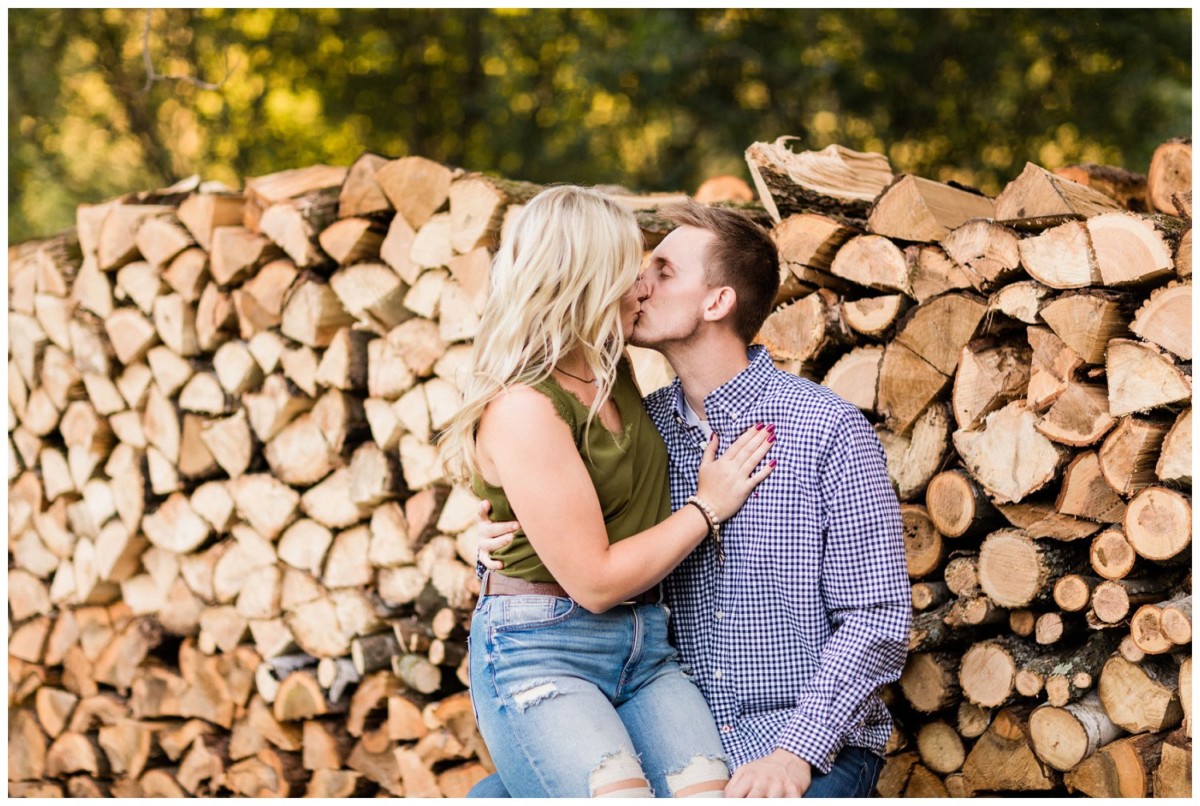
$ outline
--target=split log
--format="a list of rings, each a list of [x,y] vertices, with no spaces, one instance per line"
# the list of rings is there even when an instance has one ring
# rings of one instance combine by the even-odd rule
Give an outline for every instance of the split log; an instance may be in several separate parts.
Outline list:
[[[1039,422],[1037,428],[1044,435],[1058,443],[1076,447],[1091,445],[1100,440],[1116,423],[1109,411],[1106,386],[1101,384],[1070,383]]]
[[[853,338],[841,316],[841,308],[834,293],[825,289],[820,289],[770,315],[755,339],[764,345],[776,360],[804,363],[817,360],[824,352],[833,347],[852,343]]]
[[[422,157],[404,157],[379,166],[374,173],[374,180],[396,212],[396,217],[401,219],[410,227],[417,230],[447,201],[451,184],[460,172]]]
[[[825,386],[863,411],[874,411],[876,404],[876,391],[884,350],[883,346],[865,346],[854,348],[839,359],[829,370],[821,381],[821,385]],[[843,305],[843,316],[847,314]]]
[[[857,233],[836,219],[815,213],[801,213],[786,217],[770,230],[779,251],[780,261],[801,284],[831,287],[837,282],[828,272],[838,248]]]
[[[887,158],[879,154],[857,152],[838,145],[831,145],[820,151],[793,152],[786,145],[793,138],[781,137],[771,143],[759,142],[750,145],[745,155],[759,198],[774,221],[779,222],[783,217],[800,212],[819,212],[841,219],[865,219],[871,202],[894,180]]]
[[[1069,791],[1082,793],[1088,796],[1105,798],[1124,797],[1144,798],[1150,794],[1151,775],[1158,764],[1161,752],[1162,737],[1152,734],[1119,739],[1108,744],[1064,775],[1064,783]]]
[[[47,748],[45,763],[45,776],[51,778],[59,778],[78,772],[88,773],[93,776],[98,777],[108,772],[107,759],[92,738],[84,734],[72,732],[64,732]]]
[[[844,301],[841,306],[841,317],[850,330],[868,337],[881,338],[890,330],[907,307],[908,303],[907,298],[902,295],[886,295],[888,296],[869,297],[854,301]]]
[[[1186,737],[1182,731],[1177,731],[1168,735],[1161,746],[1160,764],[1155,768],[1152,784],[1152,793],[1155,798],[1191,798],[1192,794],[1191,780],[1192,772],[1190,738]]]
[[[1121,208],[1118,203],[1098,191],[1054,174],[1028,162],[1021,174],[1009,183],[995,200],[995,219],[1023,227],[1040,228],[1050,223],[1070,219],[1085,218]]]
[[[173,259],[162,275],[162,280],[187,302],[194,303],[198,301],[203,290],[211,278],[208,271],[208,256],[205,250],[195,247],[186,249]],[[96,292],[103,294],[102,290],[97,287]]]
[[[881,429],[877,431],[878,435],[887,455],[889,476],[896,488],[900,499],[906,501],[913,499],[926,489],[931,479],[944,464],[950,449],[950,417],[946,405],[936,403],[931,405],[918,417],[908,434],[904,435]]]
[[[998,503],[1018,502],[1051,481],[1057,474],[1065,455],[1065,451],[1036,431],[1037,416],[1021,401],[1016,401],[986,416],[984,429],[978,432],[956,431],[953,436],[955,446],[971,474]]]
[[[1051,331],[1040,327],[1030,327],[1027,331],[1028,340],[1033,350],[1027,399],[1030,407],[1036,411],[1042,411],[1054,403],[1066,390],[1075,377],[1076,372],[1083,364],[1082,358]]]
[[[1114,339],[1109,342],[1106,368],[1108,377],[1110,412],[1116,416],[1146,411],[1150,409],[1190,400],[1191,389],[1190,377],[1185,374],[1161,351],[1150,345],[1123,339]]]
[[[891,292],[911,295],[908,276],[908,265],[905,256],[892,241],[879,235],[861,235],[853,238],[839,248],[829,269],[833,275],[861,286],[885,292]]]
[[[982,212],[985,206],[991,208],[992,202],[984,197],[975,197],[977,201],[969,202],[966,194],[958,198],[965,202],[963,213],[971,209],[978,210],[978,218],[962,224],[940,240],[948,256],[964,269],[973,286],[980,291],[991,291],[1003,283],[1014,277],[1020,266],[1019,240],[1017,234],[1009,228],[990,221],[991,214]]]
[[[210,250],[213,230],[218,227],[240,224],[243,218],[244,199],[241,194],[218,192],[192,193],[181,202],[177,212],[179,220],[204,251]]]
[[[1191,361],[1191,284],[1171,283],[1164,287],[1154,290],[1135,316],[1130,330],[1139,337],[1168,351],[1184,361]]]
[[[913,296],[919,303],[923,303],[947,291],[973,289],[973,285],[965,270],[954,261],[948,257],[940,246],[914,244],[906,248],[905,257],[908,267],[908,277]]]
[[[236,323],[236,312],[229,295],[221,290],[216,283],[208,283],[202,292],[196,306],[196,337],[199,348],[205,352],[212,352],[231,335]]]
[[[1030,716],[1029,730],[1034,750],[1039,758],[1057,770],[1068,771],[1120,736],[1122,731],[1107,715],[1097,694],[1093,692],[1083,699],[1060,707],[1047,705],[1035,709]]]
[[[1155,469],[1156,474],[1161,481],[1169,483],[1177,483],[1191,487],[1191,409],[1189,408],[1180,414],[1163,441],[1157,465]]]
[[[391,212],[392,207],[388,199],[374,177],[378,171],[390,162],[387,158],[367,152],[356,159],[349,169],[340,191],[338,209],[338,216],[343,219],[349,217]]]
[[[300,280],[292,289],[284,301],[281,317],[281,333],[309,347],[326,347],[341,328],[351,326],[355,320],[342,306],[333,290],[326,284],[310,280]]]
[[[337,187],[317,189],[293,198],[272,204],[264,209],[258,223],[259,230],[282,248],[299,268],[311,268],[327,262],[328,258],[319,245],[319,235],[335,222],[337,214],[338,196]]]
[[[976,430],[986,416],[1012,402],[1026,397],[1030,378],[1031,353],[1025,345],[998,343],[991,340],[978,340],[963,347],[959,357],[951,398],[956,422],[961,430]]]
[[[1121,522],[1127,506],[1106,482],[1102,474],[1097,453],[1093,451],[1085,451],[1074,458],[1064,472],[1061,487],[1055,506],[1061,513],[1107,523]]]
[[[990,295],[988,302],[990,314],[997,311],[1011,318],[1029,324],[1037,324],[1040,320],[1040,312],[1048,303],[1047,299],[1052,290],[1034,280],[1025,280],[1011,283],[1000,288]]]
[[[224,226],[213,229],[209,261],[209,271],[214,281],[221,286],[237,285],[264,264],[282,255],[282,251],[269,239],[247,228],[236,226]]]
[[[323,165],[314,165],[299,169],[287,170],[264,176],[246,178],[245,183],[246,190],[243,223],[249,229],[258,231],[260,219],[264,211],[274,204],[295,198],[327,188],[340,188],[347,174],[347,168]]]
[[[1110,213],[1089,218],[1086,223],[1096,261],[1103,283],[1108,286],[1116,286],[1148,283],[1173,274],[1172,247],[1170,240],[1177,240],[1177,236],[1167,235],[1157,228],[1152,220],[1129,213]]]
[[[1158,732],[1179,725],[1183,718],[1178,689],[1178,670],[1172,662],[1146,659],[1140,664],[1134,664],[1119,656],[1114,656],[1105,664],[1099,678],[1098,694],[1109,717],[1120,727],[1132,733]]]
[[[1154,467],[1160,456],[1160,450],[1169,427],[1166,423],[1137,417],[1127,417],[1122,419],[1105,440],[1099,454],[1101,472],[1111,488],[1122,495],[1131,495],[1155,482],[1156,478]]]
[[[972,795],[979,792],[1028,791],[1043,791],[1055,788],[1056,779],[1052,771],[1037,758],[1028,735],[1024,710],[1009,709],[999,711],[987,730],[975,744],[964,762],[962,770],[965,791]]]
[[[319,241],[322,249],[340,265],[347,265],[377,259],[386,231],[382,225],[368,218],[341,218],[319,233]]]
[[[907,431],[932,402],[941,396],[950,378],[931,365],[908,347],[898,342],[893,342],[886,347],[880,367],[877,395],[877,408],[889,430],[901,434]]]
[[[907,786],[913,770],[920,760],[917,752],[908,752],[886,757],[885,762],[878,779],[875,790],[879,797],[886,798],[897,798],[903,795]]]
[[[504,211],[510,204],[521,204],[533,197],[542,188],[532,183],[505,181],[477,173],[454,179],[449,188],[450,243],[456,252],[464,254],[482,245],[493,247],[497,245],[499,230]]]
[[[868,223],[870,231],[893,238],[909,241],[942,241],[952,231],[972,218],[991,219],[995,213],[992,201],[985,196],[952,186],[911,175],[905,175],[898,178],[880,193],[869,212]]]
[[[1020,240],[1018,247],[1022,266],[1036,280],[1043,285],[1056,289],[1070,289],[1102,284],[1102,278],[1093,253],[1087,227],[1081,222],[1071,221],[1048,230],[1036,236]]]
[[[281,682],[271,712],[275,720],[281,723],[310,719],[339,711],[338,704],[330,701],[316,679],[315,671],[311,669],[300,669],[290,673]]]
[[[132,301],[144,315],[150,315],[156,297],[162,292],[161,273],[158,267],[147,262],[139,260],[126,265],[116,273],[116,283],[119,296],[123,295]],[[66,317],[71,313],[63,308],[64,301],[40,294],[35,296],[35,310],[37,317],[52,340],[61,347],[66,348],[60,337],[56,339],[56,332],[67,325]],[[57,300],[57,305],[49,306]]]
[[[1141,489],[1128,504],[1124,520],[1125,537],[1139,556],[1158,561],[1169,560],[1184,551],[1191,543],[1191,505],[1187,497],[1166,488],[1153,486]]]

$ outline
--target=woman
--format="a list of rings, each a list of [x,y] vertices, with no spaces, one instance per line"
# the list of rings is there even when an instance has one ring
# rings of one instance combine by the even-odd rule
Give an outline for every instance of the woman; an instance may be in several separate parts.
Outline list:
[[[736,512],[774,464],[757,469],[774,439],[769,428],[751,429],[717,460],[712,442],[705,452],[693,505],[670,514],[666,448],[644,410],[623,346],[636,314],[641,237],[634,215],[597,191],[567,186],[544,190],[523,208],[493,262],[490,299],[481,321],[463,407],[443,437],[443,453],[453,474],[468,479],[499,520],[519,520],[523,529],[503,553],[504,573],[486,575],[470,634],[471,693],[478,723],[505,786],[513,797],[721,795],[729,773],[716,729],[702,696],[674,660],[658,583],[708,535],[719,536],[719,523]]]

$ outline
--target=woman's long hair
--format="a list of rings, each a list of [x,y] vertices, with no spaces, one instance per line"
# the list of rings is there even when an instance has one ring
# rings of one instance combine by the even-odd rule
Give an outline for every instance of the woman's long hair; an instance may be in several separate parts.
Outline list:
[[[601,382],[588,416],[589,426],[608,398],[625,344],[620,321],[620,299],[635,284],[642,258],[642,236],[633,214],[597,190],[573,186],[555,186],[540,192],[521,209],[492,262],[489,295],[473,350],[470,375],[463,389],[463,405],[439,439],[442,458],[451,479],[467,479],[478,473],[476,432],[485,408],[501,391],[515,384],[534,385],[546,379],[562,357],[579,347],[588,369]]]

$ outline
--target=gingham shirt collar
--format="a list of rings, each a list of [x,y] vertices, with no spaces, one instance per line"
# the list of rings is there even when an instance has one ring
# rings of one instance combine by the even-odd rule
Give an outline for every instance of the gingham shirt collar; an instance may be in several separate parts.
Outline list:
[[[704,401],[705,412],[695,412],[715,427],[714,420],[728,419],[735,421],[745,412],[752,410],[772,381],[775,367],[766,349],[759,345],[752,345],[748,351],[749,365],[734,377],[708,394]],[[676,406],[676,414],[681,422],[687,423],[687,405],[681,381],[677,376],[671,385]]]

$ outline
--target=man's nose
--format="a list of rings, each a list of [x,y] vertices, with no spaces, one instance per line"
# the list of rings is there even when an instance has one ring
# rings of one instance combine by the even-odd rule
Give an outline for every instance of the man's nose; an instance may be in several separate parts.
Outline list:
[[[650,295],[650,291],[649,284],[646,279],[644,274],[638,276],[637,282],[635,286],[635,292],[637,300],[641,302],[648,298]]]

